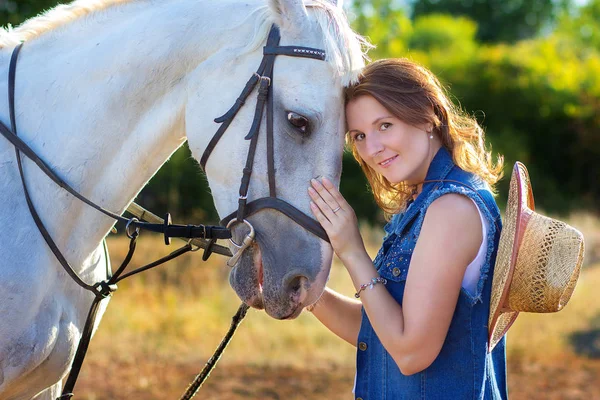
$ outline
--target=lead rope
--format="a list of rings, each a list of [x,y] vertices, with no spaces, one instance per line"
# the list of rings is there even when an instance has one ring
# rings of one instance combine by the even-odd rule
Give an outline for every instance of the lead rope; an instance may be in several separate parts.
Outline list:
[[[232,320],[229,330],[217,348],[200,373],[195,377],[180,400],[188,400],[194,397],[215,367],[234,335],[237,329],[245,317],[249,308],[249,306],[242,302]],[[212,251],[231,257],[231,253],[228,248],[215,244],[213,238],[207,243],[202,241],[199,243],[205,251],[202,257],[204,262],[210,255]],[[164,221],[159,217],[136,204],[128,208],[128,211],[139,218],[155,223],[161,223]],[[120,280],[138,272],[138,269],[129,274],[123,276]],[[193,239],[190,244],[197,245],[200,239]]]
[[[232,318],[231,326],[212,356],[208,361],[202,371],[194,379],[180,399],[181,400],[191,400],[197,393],[216,365],[225,349],[226,349],[236,330],[246,315],[249,308],[249,306],[242,302],[235,315]]]

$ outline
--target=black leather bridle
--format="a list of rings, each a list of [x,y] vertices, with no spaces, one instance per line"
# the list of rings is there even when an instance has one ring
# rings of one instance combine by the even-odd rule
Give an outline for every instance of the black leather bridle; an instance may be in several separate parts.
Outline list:
[[[233,106],[222,116],[213,120],[221,125],[207,146],[200,160],[200,165],[204,170],[210,155],[244,103],[257,84],[259,85],[255,115],[250,130],[244,139],[251,140],[239,191],[238,209],[221,220],[220,224],[229,227],[237,222],[247,224],[251,230],[241,246],[231,240],[238,250],[228,262],[228,266],[234,266],[244,250],[253,241],[254,231],[252,226],[245,218],[263,209],[269,208],[278,210],[298,224],[325,241],[329,241],[327,234],[318,222],[282,199],[277,198],[275,177],[273,131],[273,70],[276,55],[281,55],[325,60],[326,54],[323,50],[308,47],[290,46],[279,46],[280,34],[278,27],[273,25],[270,30],[266,45],[263,50],[263,58],[258,69],[247,82],[243,90]],[[267,125],[266,133],[267,163],[267,168],[269,187],[269,196],[247,202],[248,191],[265,103],[267,111],[266,119]]]
[[[57,400],[70,399],[88,348],[101,299],[110,297],[117,288],[116,282],[161,264],[189,251],[195,251],[191,241],[196,238],[208,239],[207,243],[202,242],[202,247],[206,249],[203,261],[210,255],[212,246],[217,239],[229,239],[238,250],[227,263],[233,267],[243,252],[254,241],[254,227],[244,218],[266,208],[276,209],[323,240],[330,241],[326,233],[319,223],[290,204],[276,197],[273,136],[273,98],[272,94],[274,61],[277,55],[309,58],[325,60],[325,51],[308,47],[290,46],[279,46],[280,36],[279,30],[274,24],[270,31],[260,66],[247,83],[233,107],[224,115],[214,120],[221,125],[209,143],[201,158],[200,165],[204,169],[209,156],[245,101],[260,80],[258,98],[252,126],[245,139],[251,142],[242,178],[238,210],[223,219],[220,226],[196,225],[173,225],[169,213],[162,224],[143,222],[135,218],[128,219],[103,208],[79,193],[61,178],[24,142],[17,135],[17,131],[14,105],[16,68],[19,53],[22,47],[22,42],[13,51],[9,68],[9,101],[11,130],[0,121],[0,132],[15,148],[18,167],[27,204],[34,221],[47,244],[65,271],[78,285],[94,294],[95,298],[90,308],[71,368],[61,396]],[[28,192],[22,166],[21,153],[34,162],[51,180],[81,201],[107,216],[116,220],[126,223],[126,232],[131,240],[128,254],[116,272],[105,280],[92,285],[83,281],[73,269],[51,237],[38,214]],[[140,229],[162,233],[168,245],[171,237],[191,239],[186,245],[157,261],[123,274],[133,255]],[[265,102],[267,109],[267,153],[269,196],[247,203],[247,196]],[[232,240],[229,227],[236,222],[246,223],[251,229],[241,245]],[[204,369],[181,399],[191,399],[216,363]],[[234,318],[236,328],[248,307],[243,305]],[[233,334],[230,329],[227,341],[220,351],[222,352]]]

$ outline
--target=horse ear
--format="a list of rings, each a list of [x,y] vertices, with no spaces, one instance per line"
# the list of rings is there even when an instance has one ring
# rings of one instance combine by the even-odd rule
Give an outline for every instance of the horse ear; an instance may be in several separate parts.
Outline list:
[[[275,22],[279,26],[285,29],[287,29],[304,24],[302,23],[307,20],[308,16],[303,0],[269,0],[269,5],[276,18]]]

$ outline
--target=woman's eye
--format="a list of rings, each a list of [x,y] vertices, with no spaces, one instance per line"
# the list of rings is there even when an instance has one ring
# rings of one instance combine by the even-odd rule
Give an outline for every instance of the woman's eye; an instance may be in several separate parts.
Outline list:
[[[364,139],[365,135],[362,133],[357,133],[353,138],[354,141],[362,141]]]
[[[309,122],[307,118],[301,115],[294,112],[287,112],[287,118],[288,122],[296,129],[305,135],[309,133]]]
[[[382,123],[380,127],[380,130],[383,131],[387,130],[392,124],[390,123]]]

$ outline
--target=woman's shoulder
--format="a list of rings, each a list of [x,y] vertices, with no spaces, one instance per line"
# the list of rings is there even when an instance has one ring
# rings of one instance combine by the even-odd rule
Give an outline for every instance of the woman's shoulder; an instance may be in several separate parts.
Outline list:
[[[468,171],[466,171],[455,165],[450,171],[447,176],[442,182],[442,186],[448,187],[458,185],[478,191],[484,190],[491,192],[490,188],[488,184],[483,178],[476,174]]]
[[[446,199],[444,208],[461,207],[471,208],[474,202],[483,215],[486,215],[490,221],[494,221],[499,218],[500,213],[493,194],[487,182],[476,174],[462,169],[455,165],[443,180],[432,192],[430,197],[426,203],[428,208],[439,199],[448,195],[453,194],[462,196],[452,196],[454,199]]]
[[[460,229],[473,230],[476,232],[481,230],[479,213],[477,205],[470,198],[458,193],[449,192],[445,195],[438,197],[428,206],[424,223],[428,222],[438,227],[443,221],[447,221],[453,226]]]

